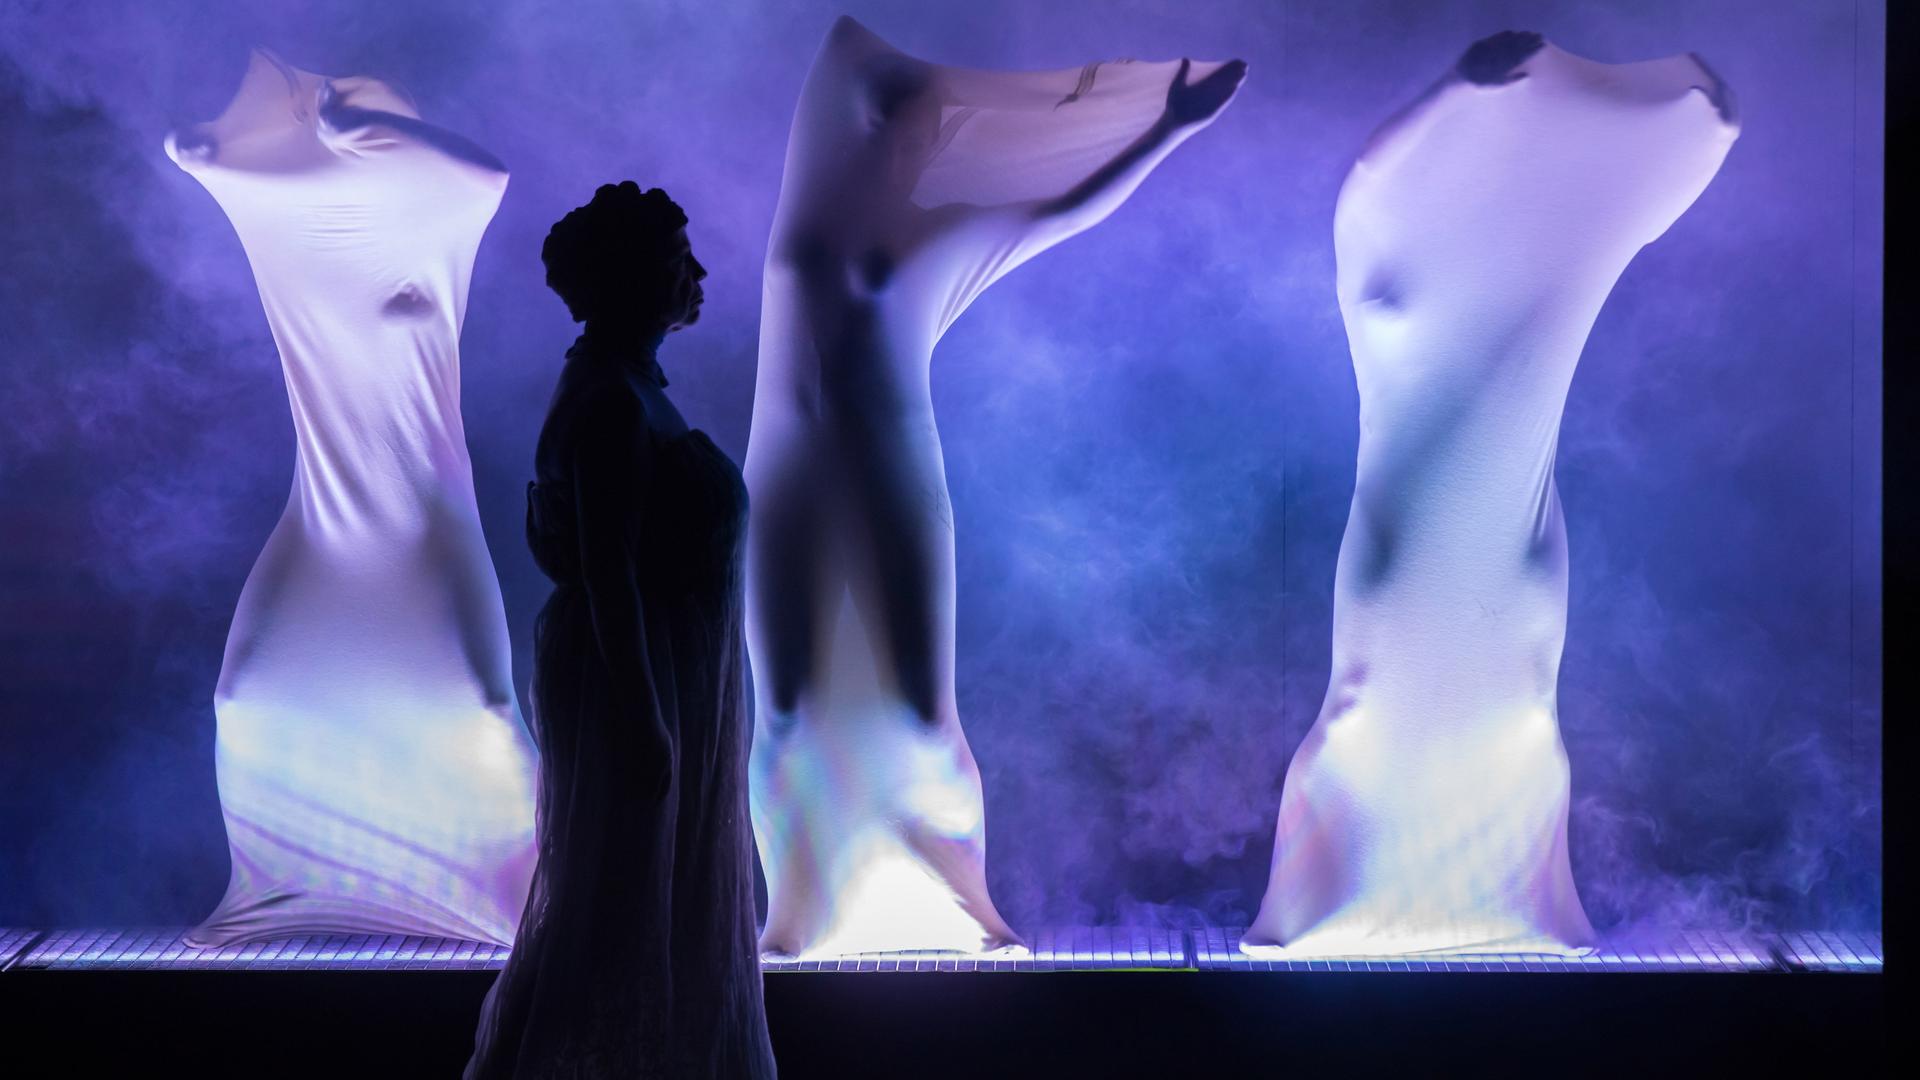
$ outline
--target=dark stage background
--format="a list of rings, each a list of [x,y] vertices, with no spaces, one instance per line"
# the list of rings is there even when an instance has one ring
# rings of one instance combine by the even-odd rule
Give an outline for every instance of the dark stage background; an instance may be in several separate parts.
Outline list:
[[[1569,51],[1613,62],[1698,50],[1737,92],[1745,129],[1717,179],[1675,227],[1631,265],[1595,327],[1571,395],[1558,465],[1572,548],[1571,610],[1560,715],[1573,765],[1573,868],[1595,922],[1661,925],[1879,927],[1879,468],[1882,5],[1864,0],[1563,2],[757,2],[3,3],[0,20],[0,924],[189,924],[214,905],[228,873],[212,763],[212,689],[239,586],[284,503],[293,451],[278,365],[240,244],[213,200],[160,152],[167,129],[220,111],[256,42],[311,70],[397,80],[429,119],[471,136],[510,164],[514,180],[478,258],[464,340],[464,405],[480,503],[504,588],[523,691],[531,617],[546,588],[520,543],[521,493],[544,403],[574,328],[542,282],[537,250],[549,224],[609,179],[664,186],[691,212],[694,247],[712,271],[705,318],[662,353],[684,411],[738,458],[746,443],[762,260],[793,102],[819,37],[843,8],[907,51],[942,63],[1063,68],[1106,57],[1245,57],[1250,83],[1220,122],[1176,153],[1113,219],[1002,281],[956,325],[935,355],[935,382],[959,535],[961,708],[986,779],[993,888],[1014,923],[1245,921],[1263,890],[1282,774],[1326,687],[1333,564],[1351,494],[1357,401],[1334,293],[1330,211],[1346,167],[1372,127],[1439,75],[1470,41],[1502,28],[1537,29]]]

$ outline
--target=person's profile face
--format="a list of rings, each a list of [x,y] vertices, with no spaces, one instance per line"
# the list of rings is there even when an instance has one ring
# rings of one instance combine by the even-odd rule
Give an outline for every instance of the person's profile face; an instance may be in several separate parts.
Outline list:
[[[680,329],[697,322],[704,299],[704,290],[700,283],[707,275],[706,269],[693,254],[689,240],[683,227],[669,242],[670,252],[667,263],[667,270],[670,283],[669,331]]]

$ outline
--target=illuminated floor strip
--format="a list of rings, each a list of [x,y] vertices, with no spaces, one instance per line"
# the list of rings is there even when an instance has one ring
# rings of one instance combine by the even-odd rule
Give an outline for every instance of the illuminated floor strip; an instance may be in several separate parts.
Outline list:
[[[902,971],[965,972],[1166,969],[1176,970],[1190,967],[1184,934],[1178,931],[1119,927],[1044,928],[1027,935],[1029,948],[1024,954],[964,954],[948,952],[909,952],[854,954],[832,959],[763,962],[764,971],[785,971],[887,972]]]
[[[1884,969],[1883,948],[1879,934],[1813,931],[1798,931],[1778,934],[1781,957],[1789,967],[1799,970],[1830,972],[1878,972]]]
[[[1605,942],[1594,953],[1581,957],[1517,954],[1445,958],[1330,958],[1307,960],[1257,960],[1239,951],[1238,943],[1243,928],[1208,928],[1192,932],[1196,948],[1196,966],[1203,971],[1290,972],[1708,972],[1749,972],[1782,970],[1764,944],[1737,933],[1688,931],[1665,934],[1642,934]]]
[[[1766,935],[1697,931],[1639,935],[1610,940],[1588,957],[1509,955],[1449,959],[1367,958],[1272,961],[1255,960],[1237,950],[1241,928],[1203,928],[1190,931],[1119,927],[1043,928],[1029,935],[1030,950],[1023,954],[887,953],[766,964],[768,972],[976,972],[1085,971],[1143,969],[1231,972],[1777,972],[1872,973],[1884,970],[1880,935],[1848,932],[1800,931]],[[0,927],[0,970],[497,970],[505,964],[507,948],[467,941],[394,935],[318,935],[200,950],[184,945],[180,928],[36,930]]]
[[[15,964],[17,969],[90,970],[196,969],[203,970],[293,970],[498,969],[504,965],[508,951],[505,947],[451,939],[395,935],[316,935],[195,950],[181,942],[181,928],[110,931],[64,930],[52,932]]]
[[[0,928],[0,971],[4,971],[12,965],[23,951],[40,936],[40,931],[26,929]]]

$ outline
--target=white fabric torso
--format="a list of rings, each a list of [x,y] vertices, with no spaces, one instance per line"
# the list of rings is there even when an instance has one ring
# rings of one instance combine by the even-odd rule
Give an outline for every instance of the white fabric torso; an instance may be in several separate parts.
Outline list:
[[[421,123],[401,95],[372,79],[323,79],[256,52],[240,92],[221,118],[169,139],[168,153],[211,192],[240,233],[283,364],[298,448],[290,502],[247,581],[231,626],[216,698],[216,770],[234,869],[224,901],[192,936],[211,944],[303,933],[405,933],[510,943],[532,871],[534,752],[516,708],[502,598],[479,522],[459,406],[458,338],[475,251],[505,189],[506,173],[476,146]],[[336,105],[375,121],[334,129],[319,107],[330,86]]]
[[[839,21],[821,48],[797,104],[767,261],[752,433],[744,470],[751,493],[748,624],[757,699],[750,786],[756,835],[771,894],[764,948],[803,957],[899,949],[983,950],[1014,940],[986,893],[984,806],[977,767],[952,706],[954,597],[951,511],[929,385],[931,352],[943,333],[977,296],[1012,268],[1105,215],[1047,218],[1033,207],[1067,193],[1141,138],[1161,116],[1178,63],[1113,62],[1049,72],[981,71],[928,64],[901,53],[849,19]],[[886,621],[896,615],[921,622],[933,644],[938,721],[929,723],[889,670]],[[796,676],[774,623],[782,616],[807,624],[821,642]],[[877,546],[911,542],[918,560],[909,583],[887,575]],[[808,565],[779,569],[795,544],[778,522],[810,515]],[[768,608],[804,594],[805,611],[775,615]],[[797,683],[794,702],[781,701],[775,683]],[[1195,63],[1189,79],[1199,81],[1219,65]]]
[[[1616,66],[1577,58],[1548,44],[1519,65],[1526,77],[1496,88],[1454,81],[1378,136],[1348,177],[1334,214],[1338,288],[1361,399],[1357,484],[1336,572],[1331,684],[1320,716],[1290,763],[1281,804],[1269,890],[1242,947],[1259,956],[1582,951],[1593,937],[1570,875],[1566,835],[1570,770],[1557,725],[1556,688],[1567,613],[1567,545],[1553,470],[1564,399],[1588,332],[1614,283],[1640,247],[1660,236],[1711,180],[1737,134],[1708,97],[1716,80],[1691,56]]]

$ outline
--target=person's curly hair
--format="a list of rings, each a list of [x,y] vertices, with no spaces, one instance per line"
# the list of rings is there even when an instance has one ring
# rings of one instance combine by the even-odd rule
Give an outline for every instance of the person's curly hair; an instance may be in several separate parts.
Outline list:
[[[540,252],[548,285],[561,297],[574,321],[582,323],[608,310],[611,305],[643,304],[645,296],[665,296],[671,286],[669,261],[674,253],[671,240],[688,222],[686,214],[659,188],[642,191],[634,181],[599,186],[590,202],[567,213],[550,231]]]

